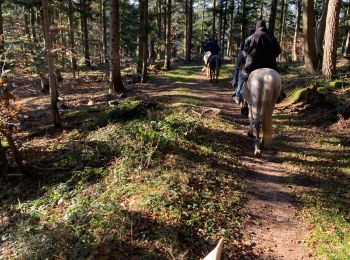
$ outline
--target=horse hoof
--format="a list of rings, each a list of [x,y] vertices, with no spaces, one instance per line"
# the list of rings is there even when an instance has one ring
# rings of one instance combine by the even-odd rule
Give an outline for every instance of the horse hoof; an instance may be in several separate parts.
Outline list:
[[[249,132],[247,133],[248,137],[254,138],[255,137],[253,133]]]
[[[255,150],[254,155],[258,158],[262,157],[261,156],[261,150]]]

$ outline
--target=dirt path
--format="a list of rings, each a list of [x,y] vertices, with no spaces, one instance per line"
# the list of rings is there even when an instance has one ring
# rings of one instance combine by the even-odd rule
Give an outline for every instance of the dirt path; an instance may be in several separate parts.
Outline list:
[[[306,232],[301,220],[298,204],[292,192],[295,185],[288,182],[288,170],[284,168],[281,163],[276,162],[276,151],[273,150],[264,152],[262,158],[258,159],[253,156],[253,139],[247,138],[246,133],[248,124],[248,120],[240,115],[240,110],[239,106],[234,104],[231,98],[232,90],[227,88],[220,88],[214,85],[209,84],[203,73],[198,72],[192,78],[180,83],[169,83],[166,78],[163,82],[157,82],[157,86],[150,87],[145,89],[146,93],[157,96],[165,96],[174,95],[169,90],[181,87],[184,87],[190,90],[186,95],[201,100],[198,110],[206,111],[210,110],[215,111],[220,111],[220,115],[226,119],[232,121],[242,135],[242,140],[238,145],[241,149],[240,159],[246,169],[250,184],[248,188],[248,193],[246,206],[248,215],[243,224],[243,229],[245,240],[245,247],[249,253],[243,258],[258,259],[300,259],[307,258],[303,248],[303,238]]]

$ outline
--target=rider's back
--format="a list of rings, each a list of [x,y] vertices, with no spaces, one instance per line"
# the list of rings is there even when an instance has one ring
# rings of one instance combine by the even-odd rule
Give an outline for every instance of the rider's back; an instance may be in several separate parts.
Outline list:
[[[245,68],[247,72],[251,72],[254,70],[261,68],[266,68],[277,69],[277,65],[276,60],[281,51],[280,47],[274,35],[267,29],[263,27],[259,27],[254,34],[250,36],[247,40],[245,44],[246,60]]]

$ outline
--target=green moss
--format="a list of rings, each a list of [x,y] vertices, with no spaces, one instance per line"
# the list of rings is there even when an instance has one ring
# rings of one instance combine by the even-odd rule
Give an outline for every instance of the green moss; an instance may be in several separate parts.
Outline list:
[[[318,87],[317,90],[318,93],[325,95],[329,94],[330,90],[326,87]]]
[[[292,94],[291,97],[294,102],[300,101],[301,100],[303,95],[307,92],[307,88],[298,88],[300,89],[296,89]]]
[[[5,140],[1,140],[0,145],[4,148],[9,148],[9,145],[7,141]]]
[[[329,83],[329,86],[333,88],[337,88],[335,89],[343,87],[343,82],[339,80],[335,80],[337,81],[333,81]]]

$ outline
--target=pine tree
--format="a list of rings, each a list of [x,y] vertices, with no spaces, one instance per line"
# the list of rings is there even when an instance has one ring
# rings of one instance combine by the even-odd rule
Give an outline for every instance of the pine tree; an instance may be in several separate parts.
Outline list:
[[[325,34],[324,56],[323,57],[322,73],[327,77],[333,77],[336,72],[336,65],[337,45],[338,39],[339,19],[340,7],[341,3],[340,0],[329,0],[327,15]]]
[[[114,92],[118,93],[119,92],[124,92],[125,90],[122,80],[121,76],[120,63],[120,0],[109,0],[110,6],[110,89]]]

